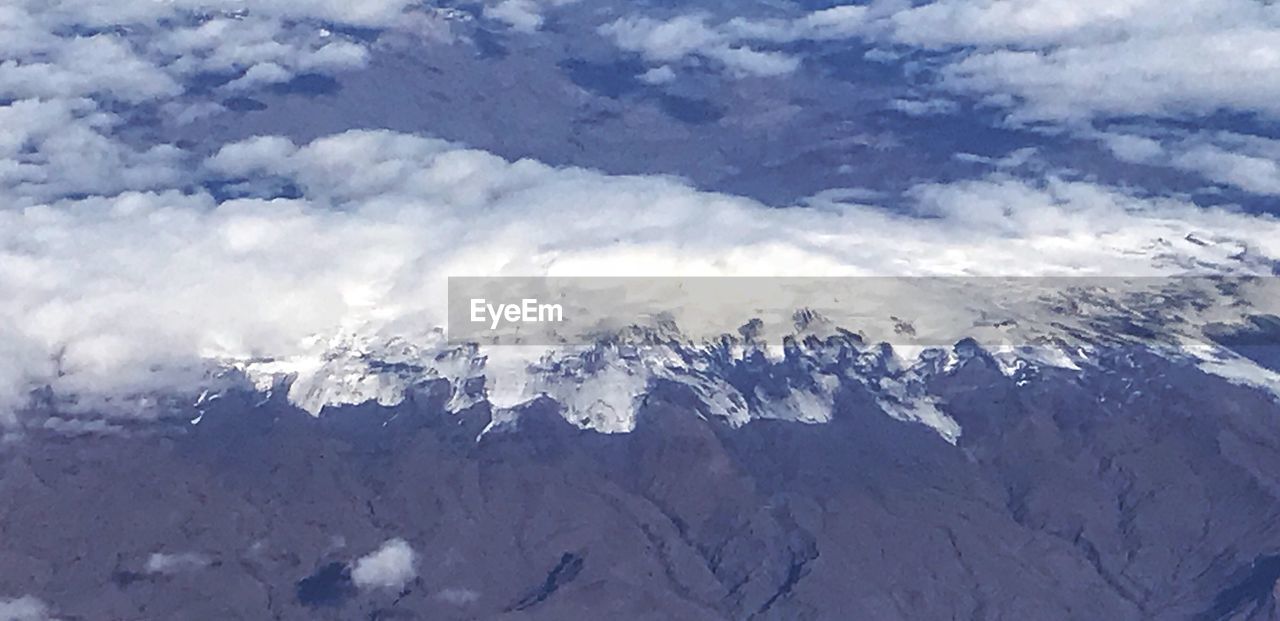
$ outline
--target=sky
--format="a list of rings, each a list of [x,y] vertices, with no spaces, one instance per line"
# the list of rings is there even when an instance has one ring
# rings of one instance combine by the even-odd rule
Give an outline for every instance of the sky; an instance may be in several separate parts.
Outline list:
[[[451,275],[1155,275],[1197,273],[1275,274],[1280,256],[1280,140],[1273,127],[1280,108],[1280,5],[1244,0],[1048,0],[885,2],[830,6],[511,0],[459,7],[404,0],[223,2],[13,1],[0,8],[0,375],[0,421],[19,426],[32,391],[47,387],[86,411],[154,417],[156,394],[197,395],[232,361],[293,358],[346,335],[425,342],[444,321],[444,280]],[[445,95],[430,107],[381,112],[378,102],[429,91]],[[446,97],[477,88],[469,102]],[[746,182],[766,178],[776,193]]]

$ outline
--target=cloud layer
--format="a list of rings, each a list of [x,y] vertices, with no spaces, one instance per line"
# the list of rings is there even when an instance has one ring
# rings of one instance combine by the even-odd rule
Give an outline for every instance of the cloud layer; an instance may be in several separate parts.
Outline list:
[[[419,343],[444,323],[444,283],[447,275],[573,275],[1148,274],[1234,270],[1269,273],[1280,251],[1277,221],[1060,174],[1031,178],[1001,174],[951,183],[920,183],[904,196],[905,214],[829,191],[791,209],[774,209],[740,197],[701,191],[667,177],[614,176],[527,160],[511,161],[441,140],[386,131],[351,131],[300,144],[269,135],[229,144],[207,158],[174,145],[123,140],[118,130],[138,110],[162,111],[174,123],[198,113],[220,97],[307,72],[358,67],[368,50],[361,40],[333,33],[330,21],[374,27],[392,24],[407,3],[265,2],[252,5],[135,2],[104,7],[96,2],[22,3],[0,9],[5,59],[0,66],[0,190],[0,417],[11,419],[33,390],[48,386],[82,411],[147,415],[160,394],[177,393],[186,399],[217,382],[226,364],[297,357],[336,340],[400,338]],[[872,8],[840,7],[792,18],[716,21],[701,17],[613,22],[605,32],[659,64],[703,58],[758,75],[791,65],[791,56],[775,56],[768,44],[854,36],[888,20],[899,24],[884,36],[925,46],[1006,44],[993,33],[960,28],[968,13],[942,21],[893,5]],[[1116,136],[1106,143],[1135,159],[1167,162],[1255,192],[1274,192],[1274,146],[1246,137],[1217,136],[1203,142]],[[1064,22],[1042,0],[1026,1],[1017,40],[1061,47],[1116,39],[1097,34],[1135,28],[1128,17],[1150,9],[1120,4],[1105,28],[1083,12]],[[228,81],[201,86],[196,76],[222,73]],[[658,82],[672,79],[673,70],[653,74]]]
[[[1035,182],[1000,175],[961,183],[919,185],[909,194],[914,214],[817,197],[807,207],[779,210],[737,197],[699,191],[663,177],[616,177],[579,169],[559,169],[531,161],[512,162],[446,142],[383,131],[354,131],[300,145],[269,136],[228,145],[188,175],[214,180],[241,180],[229,187],[245,196],[218,201],[207,193],[158,190],[63,200],[0,212],[1,339],[12,352],[0,382],[11,405],[29,389],[47,384],[66,394],[123,396],[183,385],[197,391],[215,361],[287,357],[308,351],[316,341],[344,333],[419,338],[444,323],[444,281],[448,275],[574,275],[1159,274],[1209,270],[1268,271],[1267,257],[1280,256],[1280,225],[1277,221],[1065,179]],[[284,182],[302,189],[302,199],[259,197]]]
[[[950,87],[1011,99],[1018,118],[1030,120],[1082,120],[1098,116],[1139,115],[1173,116],[1227,109],[1247,110],[1272,115],[1280,114],[1280,86],[1271,78],[1280,67],[1280,6],[1248,0],[1178,0],[1170,3],[1147,0],[1068,2],[1054,0],[977,1],[942,0],[896,12],[877,26],[878,36],[895,43],[934,49],[964,48],[942,71]]]
[[[671,64],[686,64],[698,60],[711,61],[735,76],[772,77],[794,72],[802,61],[789,53],[769,48],[785,43],[849,38],[862,32],[868,20],[869,8],[849,5],[819,10],[795,18],[751,19],[740,17],[717,23],[708,14],[696,13],[661,19],[632,16],[618,19],[602,26],[598,32],[614,41],[621,49],[638,53],[651,63],[667,68]]]
[[[716,20],[705,13],[693,13],[662,19],[634,16],[617,20],[600,29],[624,50],[638,52],[652,63],[672,63],[698,57],[715,61],[735,75],[776,76],[798,69],[802,57],[769,47],[784,42],[859,39],[902,54],[917,48],[937,55],[933,60],[947,88],[984,97],[1012,109],[1015,121],[1079,122],[1106,116],[1145,115],[1168,117],[1233,109],[1277,116],[1280,112],[1280,85],[1273,78],[1280,66],[1280,6],[1251,0],[1136,0],[1071,2],[1063,0],[940,0],[915,6],[895,0],[882,0],[865,5],[842,5],[789,18]]]

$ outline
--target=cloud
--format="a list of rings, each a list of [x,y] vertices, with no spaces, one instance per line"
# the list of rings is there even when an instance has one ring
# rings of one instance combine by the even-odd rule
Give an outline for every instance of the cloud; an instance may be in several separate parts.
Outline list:
[[[1202,145],[1187,150],[1175,156],[1172,163],[1176,167],[1197,172],[1214,181],[1237,187],[1247,192],[1263,195],[1280,195],[1280,160],[1269,157],[1260,157],[1228,151],[1214,145]]]
[[[49,12],[61,18],[74,20],[89,26],[102,26],[150,21],[162,16],[220,13],[243,17],[254,16],[276,18],[320,20],[366,26],[393,26],[405,12],[419,4],[416,0],[364,0],[360,2],[349,2],[345,0],[257,0],[251,4],[238,0],[171,0],[161,3],[144,0],[129,0],[107,3],[96,0],[65,0],[47,8]],[[29,6],[41,6],[47,3],[31,1],[22,3]]]
[[[700,59],[716,63],[735,76],[778,76],[800,67],[799,51],[786,53],[769,48],[784,43],[858,38],[880,46],[883,51],[916,48],[929,52],[925,62],[938,71],[944,89],[979,96],[1009,108],[1014,122],[1045,121],[1079,123],[1102,117],[1141,115],[1172,117],[1209,113],[1225,108],[1280,116],[1280,84],[1272,78],[1280,68],[1280,5],[1249,0],[1120,0],[1114,3],[1101,0],[942,0],[914,5],[896,0],[883,0],[869,4],[838,6],[784,18],[734,18],[721,22],[704,13],[686,14],[663,20],[640,16],[624,17],[600,28],[622,49],[638,53],[656,65]]]
[[[24,596],[16,599],[6,599],[0,598],[0,621],[54,621],[49,612],[48,608],[42,601],[30,596]]]
[[[193,98],[190,91],[211,88],[228,94],[283,82],[305,73],[330,73],[363,67],[369,54],[366,43],[329,30],[329,24],[388,25],[411,3],[394,1],[350,3],[319,1],[254,3],[251,12],[237,2],[216,2],[127,0],[106,6],[90,0],[71,0],[57,3],[17,2],[0,9],[0,48],[0,102],[0,159],[0,196],[18,205],[69,195],[102,194],[177,186],[180,152],[168,145],[130,146],[109,137],[146,104],[157,104],[165,122],[181,124],[224,110],[205,93]]]
[[[1129,162],[1169,167],[1197,174],[1212,182],[1232,187],[1255,195],[1280,196],[1280,140],[1270,139],[1227,132],[1209,132],[1151,137],[1139,134],[1116,132],[1103,132],[1096,137],[1119,159]]]
[[[282,83],[290,80],[294,76],[289,70],[273,62],[266,62],[253,65],[240,77],[230,82],[225,86],[230,90],[251,89],[263,85]]]
[[[13,98],[54,98],[78,97],[97,94],[128,103],[137,103],[181,93],[181,86],[159,67],[136,54],[132,48],[116,37],[105,35],[62,39],[45,49],[31,50],[26,59],[6,60],[0,64],[0,91]],[[49,60],[36,60],[47,55]]]
[[[0,107],[0,195],[14,207],[71,194],[112,194],[127,190],[140,190],[176,186],[184,169],[182,152],[166,144],[142,149],[130,147],[108,136],[120,120],[115,115],[99,112],[94,102],[78,99],[63,100],[22,100]]]
[[[1275,220],[1063,178],[1032,180],[1000,175],[960,182],[920,184],[905,197],[911,213],[820,197],[794,209],[774,209],[744,198],[698,190],[666,177],[616,176],[523,160],[514,162],[447,142],[386,131],[351,131],[298,145],[279,137],[260,137],[225,146],[186,178],[240,179],[242,197],[218,201],[205,193],[158,189],[39,202],[23,209],[0,209],[0,333],[7,351],[0,382],[10,407],[21,403],[25,390],[48,384],[83,411],[145,416],[137,396],[194,394],[218,379],[221,364],[259,359],[299,360],[355,338],[397,338],[429,345],[433,329],[444,324],[443,284],[448,275],[656,275],[1161,274],[1192,270],[1268,270],[1270,264],[1249,261],[1280,256],[1280,225]],[[301,189],[301,199],[273,198],[270,192],[282,182]],[[1207,245],[1184,241],[1190,233]]]
[[[931,116],[952,114],[958,110],[958,104],[952,100],[940,98],[922,99],[924,100],[906,99],[896,99],[890,102],[890,107],[911,116]]]
[[[292,364],[302,390],[328,350],[377,339],[430,347],[444,323],[442,293],[446,276],[467,274],[590,275],[1161,274],[1192,270],[1268,271],[1280,251],[1276,220],[1056,175],[1013,177],[1025,153],[993,161],[1003,174],[946,183],[923,183],[873,206],[826,193],[791,209],[774,209],[742,197],[701,191],[667,176],[617,176],[523,160],[515,161],[432,138],[382,131],[351,131],[300,144],[266,135],[223,146],[205,159],[172,145],[125,142],[116,135],[138,103],[152,105],[177,123],[219,112],[218,94],[251,90],[306,74],[362,67],[370,48],[333,24],[392,27],[416,5],[396,0],[232,3],[73,0],[60,3],[23,2],[0,7],[0,100],[0,261],[0,417],[11,418],[32,389],[50,386],[68,411],[150,417],[171,399],[189,404],[200,390],[238,380],[226,370],[252,364]],[[737,76],[779,76],[799,69],[794,41],[871,37],[887,45],[914,45],[938,52],[947,87],[1007,98],[1027,118],[1083,118],[1110,111],[1191,110],[1221,106],[1262,106],[1274,80],[1252,79],[1270,64],[1272,8],[1215,0],[1167,15],[1138,0],[1079,8],[1048,0],[964,3],[943,0],[914,9],[895,2],[836,7],[783,18],[717,20],[701,14],[665,18],[623,17],[600,31],[653,64],[645,79],[665,83],[684,65],[703,62]],[[1276,194],[1276,151],[1273,143],[1240,135],[1163,136],[1132,133],[1100,137],[1120,158],[1181,168],[1254,193]],[[547,4],[509,0],[489,7],[518,26],[535,29]],[[1179,41],[1233,40],[1195,58],[1107,46],[1177,45]],[[950,100],[925,96],[890,104],[909,114],[947,113]],[[115,426],[55,422],[49,429],[104,434]],[[1105,93],[1093,87],[1114,76],[1149,76]],[[204,76],[214,96],[190,92],[193,77]],[[1243,65],[1222,68],[1212,64],[1244,53]]]
[[[958,46],[986,46],[1067,44],[1114,35],[1128,29],[1134,20],[1141,19],[1145,27],[1167,15],[1178,15],[1178,12],[1155,12],[1170,3],[1153,0],[1122,0],[1114,1],[1092,0],[1016,0],[1005,2],[990,0],[967,1],[955,0],[939,0],[907,7],[886,16],[883,27],[888,28],[894,41],[927,48],[944,48]],[[1188,7],[1203,7],[1206,3],[1184,3]]]
[[[690,13],[663,20],[640,16],[623,17],[600,27],[599,32],[612,40],[620,49],[638,53],[652,63],[659,64],[688,62],[694,59],[710,61],[734,76],[775,77],[794,72],[801,64],[800,57],[768,48],[791,42],[847,39],[862,34],[874,10],[865,6],[846,5],[817,10],[792,18],[755,19],[738,17],[717,23],[707,13]]]
[[[697,57],[714,62],[735,76],[771,77],[794,72],[799,66],[799,60],[781,52],[753,48],[727,28],[709,26],[705,15],[683,15],[665,21],[644,17],[622,18],[601,27],[599,32],[613,40],[618,47],[624,50],[638,53],[649,61],[658,64],[681,62]]]
[[[579,1],[577,0],[499,0],[496,4],[486,5],[483,10],[483,17],[504,23],[513,29],[525,33],[533,33],[541,28],[545,20],[544,14],[548,8],[563,6]]]
[[[435,593],[436,598],[447,603],[457,606],[463,606],[473,603],[479,599],[480,593],[472,589],[457,587],[448,587],[440,590]]]
[[[837,40],[855,37],[865,33],[869,19],[876,14],[880,7],[873,8],[863,5],[842,5],[814,11],[791,19],[755,19],[738,17],[730,20],[722,28],[736,39],[779,42]]]
[[[190,553],[167,554],[163,553],[154,553],[149,556],[144,568],[148,573],[163,574],[171,574],[202,569],[209,565],[210,559],[202,554]]]
[[[273,81],[283,81],[300,72],[333,72],[358,68],[367,62],[368,52],[364,46],[352,40],[336,35],[323,27],[286,24],[274,19],[259,19],[249,20],[226,17],[218,17],[165,31],[160,37],[143,41],[141,45],[149,56],[175,59],[164,64],[164,70],[182,79],[202,73],[243,74],[241,80],[256,70],[260,75],[268,70],[277,77]]]
[[[675,71],[668,66],[664,65],[647,70],[638,77],[646,83],[656,85],[668,83],[675,80],[677,78]]]
[[[784,76],[800,68],[801,57],[770,48],[799,41],[829,41],[865,35],[869,23],[893,3],[872,6],[846,5],[817,10],[790,18],[735,18],[716,21],[706,13],[689,13],[666,19],[657,19],[636,15],[620,18],[599,28],[600,35],[610,38],[622,50],[636,52],[652,63],[662,65],[706,61],[736,77],[771,77]]]
[[[945,52],[959,50],[941,58],[944,85],[952,90],[991,96],[1013,109],[1013,121],[1086,121],[1094,118],[1136,115],[1171,117],[1212,112],[1225,108],[1280,115],[1280,87],[1272,77],[1280,67],[1280,5],[1249,0],[1138,0],[1069,2],[1062,0],[940,0],[891,13],[872,26],[876,40]]]
[[[544,20],[541,14],[539,3],[534,0],[502,0],[497,5],[484,7],[483,13],[485,17],[508,24],[515,30],[526,32],[534,32],[540,28]]]
[[[39,101],[66,108],[126,110],[117,104],[137,105],[157,102],[172,122],[186,122],[195,116],[217,111],[207,102],[187,99],[190,87],[211,88],[227,93],[283,82],[306,73],[332,73],[361,67],[368,61],[368,44],[330,28],[333,24],[378,27],[398,25],[398,17],[417,3],[398,0],[355,2],[267,0],[248,7],[241,2],[176,0],[171,2],[128,0],[107,5],[91,0],[70,0],[58,3],[17,2],[0,9],[0,101]]]
[[[360,589],[402,589],[416,577],[416,554],[407,542],[399,538],[388,540],[377,550],[356,560],[351,571],[352,580]]]
[[[295,374],[289,398],[315,411],[326,402],[394,401],[400,386],[369,371],[368,344],[394,343],[429,376],[454,377],[474,370],[439,354],[446,277],[466,274],[551,275],[1141,275],[1219,272],[1273,273],[1280,250],[1280,225],[1273,219],[1037,169],[1032,150],[981,159],[998,172],[981,178],[919,184],[895,197],[831,191],[784,210],[657,176],[620,176],[526,160],[512,161],[447,141],[386,131],[351,131],[301,143],[266,135],[223,146],[207,159],[179,147],[117,136],[138,111],[158,110],[166,123],[183,123],[222,111],[216,101],[314,72],[331,73],[364,67],[372,48],[346,26],[388,28],[427,23],[428,9],[397,0],[364,2],[266,0],[258,3],[71,0],[59,3],[22,2],[0,8],[0,216],[0,418],[13,425],[30,391],[47,386],[67,415],[35,423],[60,434],[107,434],[129,429],[110,417],[149,417],[191,406],[203,390],[243,385],[245,368]],[[896,1],[795,13],[783,18],[622,17],[599,31],[652,65],[641,79],[664,84],[689,65],[709,67],[735,77],[774,77],[799,71],[808,42],[862,38],[881,47],[873,56],[919,59],[943,78],[887,105],[907,114],[950,114],[960,93],[1009,108],[1015,120],[1065,123],[1129,161],[1177,168],[1256,194],[1276,193],[1275,141],[1235,134],[1126,130],[1101,135],[1089,125],[1108,115],[1191,115],[1227,108],[1273,112],[1274,6],[1227,0],[1176,3],[1173,11],[1146,1],[1070,4],[1058,0],[940,1],[918,6]],[[398,588],[413,578],[414,551],[400,539],[352,563],[354,579],[365,588]],[[532,32],[556,1],[508,0],[487,4],[486,16]],[[639,374],[589,388],[591,403],[626,402]],[[150,571],[176,572],[208,563],[200,555],[155,554],[146,561]],[[517,394],[502,383],[517,373],[492,354],[485,363],[490,397]],[[438,594],[462,604],[477,596],[462,588]]]

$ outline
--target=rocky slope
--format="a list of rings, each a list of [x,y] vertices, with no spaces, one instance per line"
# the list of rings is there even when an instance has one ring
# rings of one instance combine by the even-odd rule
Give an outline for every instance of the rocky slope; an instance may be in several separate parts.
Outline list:
[[[479,618],[768,619],[1275,619],[1274,584],[1280,576],[1280,432],[1275,423],[1280,407],[1269,393],[1206,373],[1195,365],[1129,346],[1100,352],[1094,369],[1039,368],[1033,381],[1010,375],[992,355],[963,342],[918,383],[964,432],[953,439],[917,422],[886,415],[884,394],[860,380],[832,383],[827,424],[706,416],[705,402],[685,384],[659,381],[641,398],[631,434],[606,434],[574,425],[556,400],[543,397],[520,407],[496,428],[484,400],[458,411],[449,379],[419,382],[399,404],[332,407],[313,417],[289,403],[284,393],[227,392],[204,404],[200,423],[159,422],[120,428],[111,435],[34,431],[0,451],[0,491],[13,501],[0,508],[0,593],[35,595],[64,619],[475,619]],[[401,538],[417,551],[416,578],[395,589],[365,588],[352,582],[352,563],[391,538]],[[801,381],[787,371],[803,361],[794,357],[751,376],[748,394],[769,395],[773,384]],[[153,555],[201,561],[155,565]]]

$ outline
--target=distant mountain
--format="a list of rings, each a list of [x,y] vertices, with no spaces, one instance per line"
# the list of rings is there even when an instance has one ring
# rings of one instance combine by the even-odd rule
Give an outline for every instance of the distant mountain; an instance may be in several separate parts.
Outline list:
[[[459,400],[459,378],[417,379],[396,400],[324,407],[314,417],[290,404],[287,386],[269,393],[229,390],[201,403],[198,423],[160,421],[105,436],[38,431],[2,452],[0,490],[15,501],[0,508],[6,551],[0,557],[0,590],[41,593],[70,618],[376,619],[433,618],[910,619],[1274,619],[1280,552],[1280,406],[1273,395],[1205,372],[1192,361],[1133,345],[1098,350],[1087,368],[1008,366],[970,340],[897,369],[888,350],[846,336],[791,342],[781,359],[712,349],[669,378],[650,375],[622,434],[603,401],[577,381],[638,367],[615,343],[541,369],[546,395],[500,414],[485,399]],[[419,554],[414,579],[396,590],[355,587],[351,564],[389,538],[403,538]],[[166,573],[146,570],[154,553],[199,555],[209,562]],[[918,415],[920,403],[932,403],[934,419]]]

